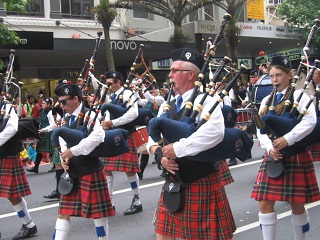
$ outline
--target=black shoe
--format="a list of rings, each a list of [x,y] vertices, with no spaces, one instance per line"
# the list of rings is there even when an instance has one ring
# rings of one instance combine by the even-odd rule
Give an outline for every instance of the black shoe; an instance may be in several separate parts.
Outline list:
[[[153,161],[152,164],[157,164],[157,162],[155,161]]]
[[[48,173],[53,172],[57,171],[56,170],[55,165],[53,165],[53,166],[48,172]]]
[[[165,178],[165,172],[163,171],[160,175],[160,177]]]
[[[130,207],[126,210],[124,211],[124,215],[132,215],[143,211],[142,204],[138,205],[136,205],[134,204],[135,200],[136,200],[140,197],[137,195],[135,195],[132,201],[132,203]]]
[[[230,159],[228,163],[228,166],[233,166],[238,164],[238,163],[237,159]]]
[[[35,224],[35,226],[31,228],[27,228],[26,225],[22,225],[22,226],[18,234],[12,238],[12,240],[23,239],[28,238],[36,234],[37,232],[37,228]]]
[[[56,199],[54,198],[60,199],[60,193],[55,190],[53,191],[49,194],[48,195],[44,195],[43,197],[49,199]]]
[[[34,168],[36,167],[32,167],[30,168],[26,168],[26,171],[30,172],[34,172],[34,173],[38,174],[38,169]]]
[[[143,173],[142,172],[138,172],[137,174],[139,178],[139,180],[142,180],[143,178]]]

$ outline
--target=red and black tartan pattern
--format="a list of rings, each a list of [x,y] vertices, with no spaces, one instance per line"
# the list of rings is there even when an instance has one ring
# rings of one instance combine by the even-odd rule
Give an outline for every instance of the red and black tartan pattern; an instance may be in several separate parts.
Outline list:
[[[112,171],[129,172],[136,173],[140,172],[140,170],[137,151],[136,146],[136,144],[132,134],[130,134],[127,139],[129,147],[129,152],[123,154],[119,156],[106,158],[100,158],[103,162],[105,166],[105,170]]]
[[[187,185],[185,189],[186,197],[184,209],[176,213],[169,212],[165,207],[163,203],[163,191],[162,191],[155,214],[155,231],[157,234],[164,235],[187,240],[199,239],[203,240],[212,239],[220,239],[218,240],[232,239],[236,227],[228,200],[223,186],[220,180],[220,173],[215,173]]]
[[[320,194],[313,163],[310,152],[301,153],[284,159],[288,173],[277,178],[269,178],[266,172],[266,157],[264,158],[257,176],[251,197],[257,200],[264,200],[279,201],[303,203],[311,203],[320,200]]]
[[[314,161],[320,162],[320,143],[319,143],[312,145],[307,148],[310,150],[313,160]]]
[[[233,182],[234,182],[234,180],[231,174],[231,172],[228,165],[226,160],[222,160],[221,162],[220,160],[220,169],[221,181],[223,185],[224,186],[225,186]]]
[[[21,160],[17,157],[19,155],[9,156],[10,157],[0,159],[0,197],[7,198],[17,198],[26,196],[31,194],[31,192]]]
[[[72,216],[76,216],[86,218],[90,218],[94,219],[106,217],[114,215],[114,211],[112,206],[108,188],[107,183],[105,172],[103,170],[89,175],[82,176],[79,183],[77,188],[69,195],[61,195],[61,198],[58,211],[59,214],[64,214]]]
[[[50,133],[46,133],[42,139],[41,137],[37,143],[37,144],[36,148],[37,152],[42,153],[48,152],[49,153],[53,153],[53,148],[51,140],[51,131]]]

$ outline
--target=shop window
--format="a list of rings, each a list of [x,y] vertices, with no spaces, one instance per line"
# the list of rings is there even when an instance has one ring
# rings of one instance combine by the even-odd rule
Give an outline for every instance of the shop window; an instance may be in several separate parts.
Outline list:
[[[25,11],[20,12],[14,11],[7,11],[7,15],[18,15],[25,16],[40,17],[44,17],[44,5],[43,0],[28,0],[26,4],[26,6]]]
[[[61,9],[62,17],[67,18],[74,18],[89,19],[93,19],[94,16],[91,11],[94,5],[93,4],[93,0],[61,0]]]

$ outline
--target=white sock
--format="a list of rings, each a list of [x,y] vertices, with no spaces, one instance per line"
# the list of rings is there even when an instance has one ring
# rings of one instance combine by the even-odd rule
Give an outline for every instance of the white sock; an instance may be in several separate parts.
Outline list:
[[[52,240],[66,240],[68,239],[68,235],[70,231],[71,226],[71,222],[68,220],[61,219],[57,218],[56,223],[54,235],[53,234]]]
[[[96,233],[99,240],[107,240],[108,238],[108,219],[106,216],[105,218],[93,219],[96,229]]]
[[[113,175],[109,176],[107,176],[107,181],[109,193],[111,200],[112,205],[114,206],[113,193]]]
[[[309,230],[310,226],[309,223],[309,219],[308,212],[306,209],[304,213],[299,215],[291,214],[293,228],[294,232],[295,240],[305,240],[306,238],[306,234]]]
[[[13,206],[14,209],[17,213],[19,217],[22,221],[25,226],[26,224],[26,227],[31,228],[35,226],[34,222],[32,220],[27,207],[27,203],[22,197],[22,201],[16,205]]]
[[[264,240],[275,240],[276,232],[277,216],[276,212],[269,213],[265,214],[263,214],[259,212],[259,219],[262,230]]]
[[[139,179],[137,175],[137,174],[134,175],[129,177],[128,175],[127,177],[131,187],[131,191],[134,196],[137,195],[138,197],[140,193],[139,186]],[[141,204],[140,199],[141,198],[136,198],[134,203],[135,205],[139,205]]]

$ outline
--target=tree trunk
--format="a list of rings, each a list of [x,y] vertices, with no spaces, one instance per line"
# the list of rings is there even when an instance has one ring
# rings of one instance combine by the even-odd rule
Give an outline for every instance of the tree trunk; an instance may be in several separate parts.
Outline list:
[[[109,30],[111,28],[104,27],[105,39],[106,56],[107,62],[107,71],[115,71],[115,66],[114,61],[113,54],[111,46],[111,42]]]

